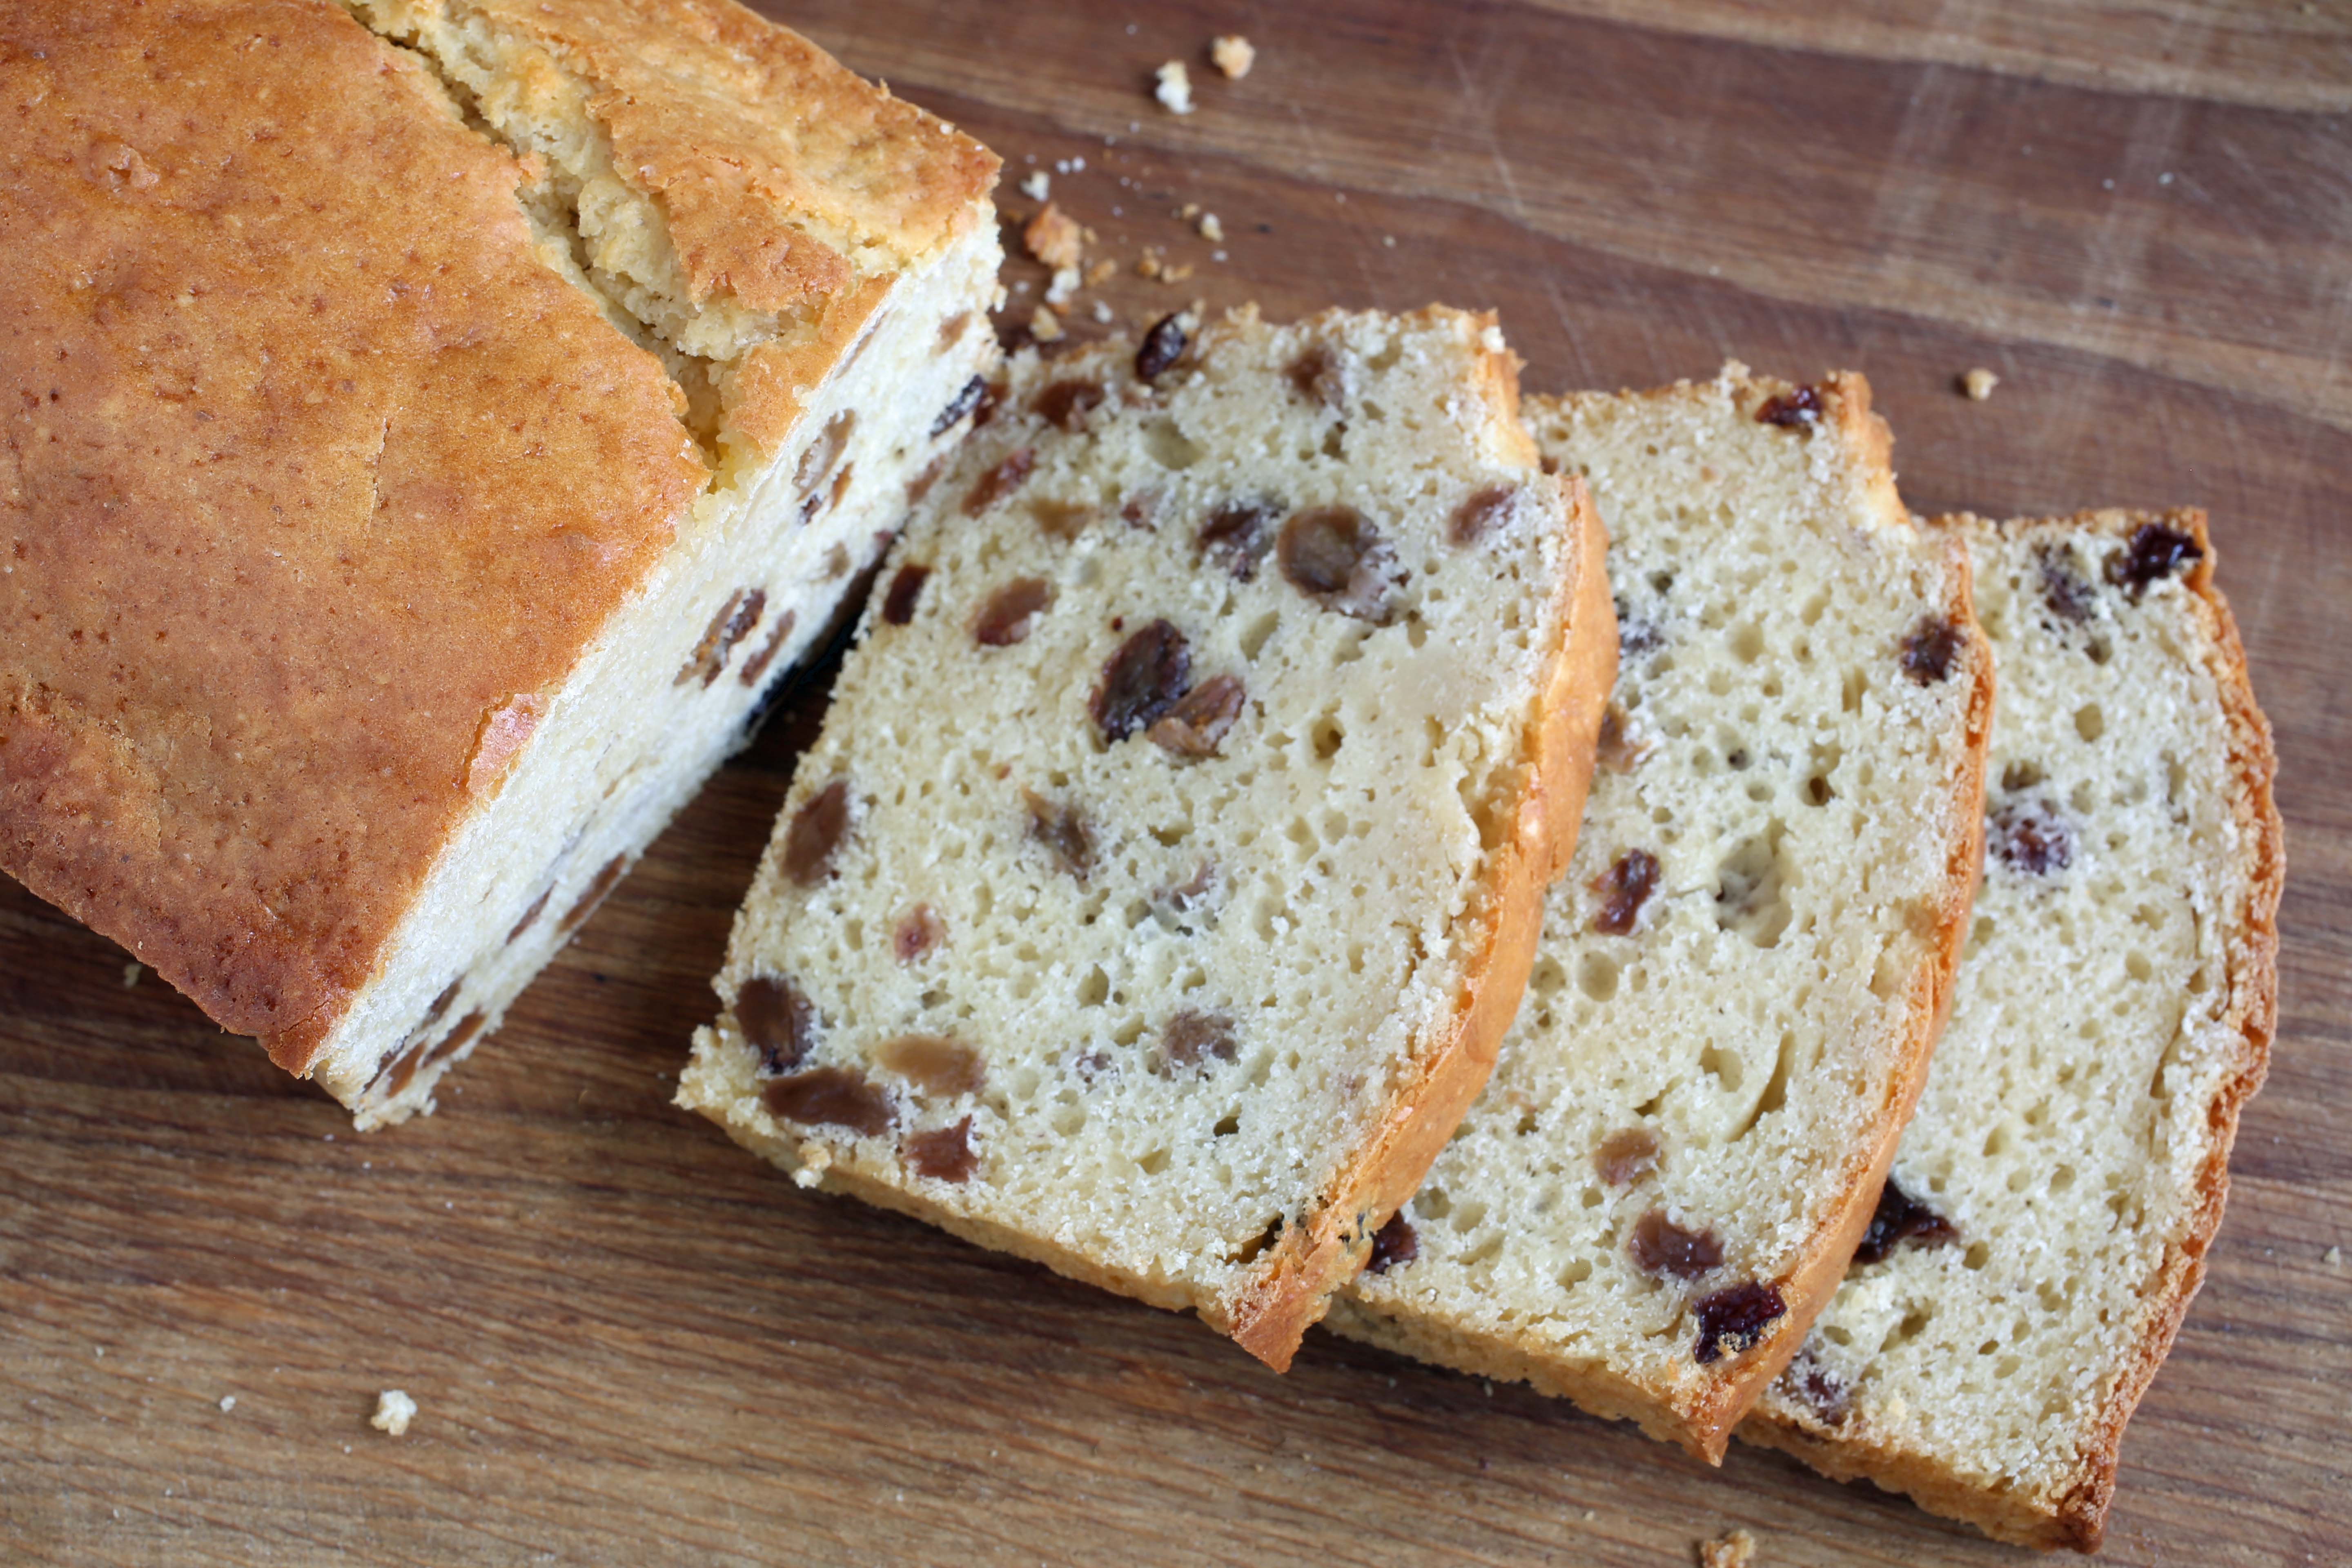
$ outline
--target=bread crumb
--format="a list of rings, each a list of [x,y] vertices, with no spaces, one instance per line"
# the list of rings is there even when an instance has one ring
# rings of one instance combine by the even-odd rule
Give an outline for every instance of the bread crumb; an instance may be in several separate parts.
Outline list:
[[[1147,248],[1139,258],[1135,265],[1136,275],[1148,279],[1156,279],[1161,276],[1163,263],[1160,251],[1155,247]]]
[[[1988,369],[1979,367],[1969,370],[1960,379],[1962,389],[1970,400],[1983,401],[1989,398],[1999,383],[1999,377]]]
[[[218,1402],[218,1406],[221,1411],[226,1414],[233,1411],[237,1402],[235,1394],[222,1396]]]
[[[373,1426],[395,1437],[404,1436],[418,1408],[415,1402],[403,1390],[387,1390],[380,1393],[377,1409],[371,1421]]]
[[[122,974],[122,984],[126,989],[135,987],[144,973],[144,966],[140,963],[133,961],[125,965]]]
[[[1114,313],[1107,302],[1097,300],[1091,305],[1091,312],[1096,321],[1102,324],[1109,324],[1114,319]]]
[[[1237,80],[1246,76],[1254,65],[1256,51],[1245,37],[1237,34],[1214,37],[1210,48],[1211,60],[1228,79]]]
[[[1075,265],[1057,268],[1044,298],[1046,304],[1055,306],[1065,305],[1082,285],[1080,270]]]
[[[2328,1268],[2340,1268],[2342,1263],[2342,1253],[2340,1246],[2330,1246],[2323,1256],[2323,1261]]]
[[[1700,1568],[1748,1568],[1754,1560],[1757,1549],[1756,1538],[1746,1529],[1735,1529],[1714,1541],[1699,1543],[1697,1552]]]
[[[1041,304],[1034,312],[1029,324],[1032,336],[1040,342],[1050,342],[1058,341],[1064,337],[1065,333],[1058,318],[1051,308]]]
[[[1056,206],[1049,202],[1024,228],[1024,244],[1033,258],[1056,270],[1077,266],[1082,258],[1082,227]]]
[[[1020,183],[1019,189],[1031,199],[1043,202],[1049,198],[1051,176],[1042,169],[1027,174]]]
[[[1160,280],[1171,284],[1181,282],[1192,277],[1195,268],[1191,264],[1163,264],[1159,272]]]
[[[1117,264],[1108,258],[1096,262],[1086,270],[1085,280],[1087,287],[1098,287],[1111,279],[1118,271]]]
[[[1214,213],[1205,213],[1199,218],[1198,231],[1202,237],[1213,243],[1221,242],[1224,237],[1221,221]]]
[[[1157,68],[1154,95],[1158,101],[1173,113],[1187,116],[1194,108],[1187,68],[1181,61],[1171,60]]]
[[[1202,211],[1198,203],[1188,203],[1180,208],[1177,215],[1180,220],[1189,223],[1197,218]]]

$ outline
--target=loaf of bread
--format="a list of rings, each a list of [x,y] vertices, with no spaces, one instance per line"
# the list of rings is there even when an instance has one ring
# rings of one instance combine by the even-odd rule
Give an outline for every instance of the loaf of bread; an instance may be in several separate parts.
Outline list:
[[[1741,1428],[1741,1436],[1791,1450],[1836,1478],[1866,1477],[2008,1542],[2092,1551],[2099,1542],[2124,1425],[2173,1340],[2221,1217],[2238,1112],[2263,1078],[2275,1014],[2275,918],[2284,868],[2269,731],[2253,699],[2200,512],[2105,512],[2006,525],[1958,517],[1935,526],[1968,544],[1999,674],[1983,876],[1949,1026],[1851,1273],[1801,1351]]]
[[[372,1126],[425,1108],[436,1078],[478,1042],[717,762],[740,742],[764,688],[817,637],[963,419],[994,349],[985,319],[997,257],[988,153],[728,0],[331,4],[330,0],[25,0],[0,15],[0,89],[14,130],[0,146],[0,226],[16,276],[0,320],[9,461],[0,496],[0,868],[108,935],[291,1071],[315,1078]]]
[[[1172,316],[1144,338],[1049,360],[1024,354],[989,395],[988,415],[896,546],[737,927],[718,987],[726,1011],[698,1037],[677,1098],[807,1184],[851,1193],[1167,1308],[1190,1308],[1277,1369],[1423,1172],[1482,1082],[1525,983],[1541,883],[1570,846],[1615,649],[1600,535],[1577,483],[1545,476],[1517,414],[1516,367],[1490,319],[1435,309],[1407,317],[1334,313],[1277,329],[1244,311],[1202,331]]]
[[[1548,458],[1588,478],[1607,526],[1623,657],[1574,868],[1551,891],[1530,990],[1489,1085],[1331,1321],[1346,1332],[1488,1376],[1521,1378],[1712,1459],[1838,1284],[1920,1084],[1947,997],[1976,872],[1991,663],[1972,620],[1962,552],[1916,529],[1895,497],[1885,431],[1858,375],[1793,387],[1731,366],[1713,382],[1643,394],[1530,401],[1529,423]]]

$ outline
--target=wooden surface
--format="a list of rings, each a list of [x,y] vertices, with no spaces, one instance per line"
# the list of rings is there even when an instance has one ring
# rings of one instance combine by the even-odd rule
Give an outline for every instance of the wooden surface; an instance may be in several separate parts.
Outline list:
[[[1983,1563],[2021,1558],[1879,1494],[1741,1449],[1717,1473],[1550,1401],[1312,1336],[1293,1373],[1277,1379],[1205,1331],[775,1177],[666,1100],[814,701],[804,696],[693,805],[420,1125],[371,1137],[152,979],[126,987],[123,953],[0,882],[0,1561],[147,1563],[1675,1563],[1734,1523],[1757,1531],[1768,1563]],[[2129,1435],[2107,1556],[2119,1563],[2352,1562],[2352,1268],[2322,1258],[2352,1239],[2352,20],[2341,5],[1886,3],[1777,16],[1743,0],[1224,5],[807,0],[790,17],[851,63],[982,135],[1018,175],[1083,155],[1053,189],[1123,264],[1151,244],[1199,270],[1174,288],[1123,274],[1103,295],[1131,321],[1192,297],[1294,315],[1328,303],[1496,305],[1535,389],[1637,384],[1708,373],[1727,354],[1790,377],[1847,365],[1873,378],[1912,505],[2011,513],[2101,504],[2206,504],[2276,733],[2289,847],[2279,1046],[2240,1138],[2233,1197],[2206,1288]],[[1146,98],[1148,71],[1169,57],[1191,61],[1201,110],[1178,121]],[[1201,58],[1211,34],[1238,26],[1262,49],[1255,75],[1227,85]],[[366,1424],[386,1386],[423,1407],[403,1440]],[[1227,262],[1171,214],[1188,201],[1220,215]],[[2003,378],[1990,403],[1958,397],[1954,376],[1980,364]]]

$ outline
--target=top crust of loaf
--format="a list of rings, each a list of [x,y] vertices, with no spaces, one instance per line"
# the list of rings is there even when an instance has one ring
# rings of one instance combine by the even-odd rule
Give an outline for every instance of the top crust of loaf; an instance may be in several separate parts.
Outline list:
[[[2176,577],[2191,637],[2175,652],[2211,681],[2221,734],[2232,857],[2212,915],[2228,924],[2219,946],[2227,990],[2211,1026],[2223,1058],[2213,1066],[2209,1097],[2169,1120],[2190,1138],[2192,1158],[2147,1274],[2137,1283],[2131,1318],[2103,1330],[2095,1402],[2040,1439],[2032,1457],[2009,1456],[2020,1468],[1993,1483],[1963,1465],[1961,1455],[1884,1427],[1826,1425],[1804,1400],[1776,1387],[1740,1430],[1742,1436],[1794,1453],[1841,1480],[1864,1477],[2013,1544],[2093,1552],[2102,1541],[2124,1427],[2165,1356],[2200,1283],[2228,1193],[2227,1165],[2240,1114],[2264,1078],[2276,1017],[2276,915],[2284,880],[2283,833],[2272,792],[2276,763],[2268,725],[2253,698],[2235,621],[2213,578],[2216,561],[2202,510],[2178,510],[2160,513],[2111,510],[2000,523],[1966,514],[1935,519],[1929,525],[1992,561],[2105,540],[2126,550],[2136,531],[2151,524],[2192,540],[2198,554]],[[1995,752],[2008,744],[1996,716]]]
[[[525,203],[545,169],[496,143],[415,51],[392,46],[324,0],[190,0],[169,6],[33,0],[0,18],[1,230],[20,268],[0,330],[12,461],[0,494],[9,571],[0,581],[0,868],[134,952],[229,1030],[259,1036],[282,1067],[307,1072],[457,826],[490,798],[582,652],[665,558],[731,468],[698,443],[689,395],[654,334],[595,292]],[[680,214],[697,289],[801,301],[749,384],[746,458],[773,453],[798,417],[798,396],[842,358],[888,290],[888,269],[933,254],[970,221],[992,159],[736,6],[607,5],[506,8],[600,70],[595,98]],[[779,247],[755,231],[787,212],[824,238]]]
[[[586,258],[608,261],[618,277],[596,280],[687,353],[721,365],[725,443],[757,459],[779,451],[802,411],[802,398],[859,335],[891,279],[934,258],[986,216],[999,160],[972,139],[852,73],[806,39],[726,0],[341,0],[375,30],[428,57],[470,113],[523,153],[530,178],[560,187],[557,205],[587,205],[559,219]]]
[[[1517,372],[1489,319],[1435,310],[1400,319],[1333,313],[1280,329],[1243,311],[1202,333],[1178,368],[1139,375],[1130,344],[1013,365],[992,414],[903,537],[819,741],[807,755],[717,984],[730,1011],[698,1040],[678,1101],[710,1115],[749,1147],[817,1181],[1166,1307],[1191,1307],[1277,1369],[1423,1171],[1485,1077],[1525,980],[1540,886],[1572,836],[1615,647],[1598,527],[1579,483],[1544,478],[1512,412]],[[1340,1053],[1253,1024],[1297,1007],[1297,975],[1251,956],[1283,939],[1245,923],[1262,879],[1294,877],[1302,902],[1280,917],[1324,931],[1343,907],[1345,878],[1285,858],[1310,805],[1337,859],[1359,853],[1345,814],[1367,811],[1422,858],[1438,886],[1327,970],[1333,1006],[1370,1016]],[[1254,578],[1193,549],[1205,518],[1274,484],[1273,522],[1356,501],[1392,537],[1431,618],[1475,616],[1491,648],[1452,661],[1441,630],[1421,658],[1421,608],[1395,626],[1318,607],[1269,558]],[[1199,650],[1195,676],[1240,671],[1248,697],[1231,740],[1181,765],[1140,734],[1097,747],[1084,715],[1105,657],[1164,607]],[[1195,981],[1153,978],[1171,945],[1124,937],[1118,917],[1164,871],[1232,880],[1234,920],[1200,932]],[[1283,663],[1330,643],[1406,675],[1383,686],[1334,683],[1349,727],[1444,751],[1425,776],[1364,775],[1372,739],[1331,740],[1316,762],[1316,680]],[[1192,994],[1241,1016],[1219,1055],[1235,1077],[1218,1088],[1161,1091],[1142,1044],[1096,1018],[1143,1017],[1157,1042],[1165,1007]],[[866,1130],[798,1122],[762,1103],[807,1062],[815,1073],[872,1073],[895,1109]],[[1077,803],[1106,848],[1096,877],[1050,865],[1013,829],[1030,784]],[[886,1053],[910,1030],[951,1029],[976,1065],[968,1100],[899,1085]],[[801,988],[809,1035],[766,1077],[737,1012],[752,982]],[[1445,517],[1469,478],[1511,521],[1490,566],[1439,569]],[[962,1112],[983,1180],[934,1180],[911,1163],[915,1123]],[[837,787],[844,868],[797,877],[787,868],[798,824]],[[982,616],[1011,573],[1034,573],[1035,627],[981,648]],[[1395,465],[1338,462],[1337,442],[1393,431]],[[1120,973],[1076,1010],[1059,999],[1096,956]],[[1257,840],[1259,768],[1286,781],[1284,815]],[[1465,773],[1444,723],[1400,717],[1436,701],[1475,742]],[[937,922],[910,958],[887,952],[910,908]],[[1067,1068],[1092,1088],[1075,1125],[1054,1121]],[[1110,901],[1099,922],[1063,902],[1071,879]],[[1372,396],[1357,380],[1404,357],[1418,367]],[[1235,1142],[1222,1157],[1206,1131],[1233,1096]],[[1491,581],[1511,602],[1471,607],[1462,584]],[[1167,819],[1125,803],[1164,792],[1185,804]],[[937,689],[954,719],[925,711],[929,670]],[[1219,1157],[1253,1173],[1213,1174]]]

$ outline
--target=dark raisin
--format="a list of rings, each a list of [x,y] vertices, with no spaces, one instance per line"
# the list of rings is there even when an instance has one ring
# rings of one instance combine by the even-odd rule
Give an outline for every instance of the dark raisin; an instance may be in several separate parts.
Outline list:
[[[933,459],[908,482],[907,499],[910,506],[924,500],[947,468],[950,454],[943,452]]]
[[[1612,1185],[1626,1185],[1657,1170],[1659,1147],[1655,1135],[1647,1129],[1636,1127],[1614,1131],[1604,1138],[1595,1156],[1595,1168]]]
[[[552,892],[551,887],[541,893],[518,919],[508,933],[506,941],[509,944],[516,941],[530,928],[543,910]]]
[[[1305,350],[1287,366],[1286,374],[1296,393],[1306,401],[1337,412],[1344,406],[1347,395],[1347,377],[1344,363],[1328,346],[1318,343]]]
[[[1723,1257],[1720,1242],[1710,1230],[1691,1231],[1672,1222],[1662,1210],[1654,1208],[1643,1214],[1636,1223],[1628,1242],[1628,1253],[1638,1266],[1653,1275],[1687,1279],[1699,1278],[1720,1265]]]
[[[911,622],[922,590],[932,570],[926,565],[907,564],[898,569],[886,594],[882,612],[884,622],[896,626],[906,626]]]
[[[2126,548],[2108,558],[2105,571],[2108,581],[2125,587],[2133,600],[2137,600],[2150,584],[2169,576],[2203,557],[2205,552],[2191,534],[2158,523],[2141,523],[2131,531]]]
[[[1075,377],[1055,381],[1040,391],[1032,401],[1032,410],[1047,422],[1066,432],[1075,433],[1084,428],[1087,414],[1105,401],[1106,390],[1099,383]]]
[[[1634,613],[1624,596],[1619,595],[1613,599],[1614,617],[1617,623],[1621,656],[1629,658],[1651,651],[1664,644],[1664,635],[1656,620]]]
[[[948,1095],[978,1092],[984,1080],[984,1065],[978,1052],[962,1042],[945,1036],[919,1034],[897,1037],[876,1048],[874,1058],[880,1066],[931,1093]]]
[[[1381,620],[1391,584],[1391,554],[1377,530],[1357,510],[1345,505],[1309,508],[1294,514],[1283,526],[1276,545],[1276,560],[1285,577],[1298,590],[1327,607],[1362,620]]]
[[[1174,1015],[1164,1028],[1162,1043],[1168,1063],[1176,1068],[1190,1068],[1212,1060],[1225,1062],[1234,1060],[1237,1049],[1234,1023],[1226,1016],[1187,1010]]]
[[[1090,700],[1090,710],[1106,742],[1115,743],[1154,722],[1174,706],[1189,687],[1191,653],[1183,635],[1170,622],[1160,618],[1127,638],[1105,664],[1101,679]]]
[[[625,869],[626,856],[615,857],[602,867],[562,918],[559,929],[566,932],[572,931],[591,916],[617,882]]]
[[[814,493],[832,471],[845,449],[856,422],[855,410],[844,410],[830,419],[805,450],[795,472],[795,485],[804,494]]]
[[[2005,802],[1992,816],[1989,838],[1992,851],[2003,863],[2024,874],[2041,876],[2066,868],[2071,863],[2073,845],[2071,829],[2052,801],[2041,796],[2029,796]]]
[[[1002,384],[991,383],[984,386],[982,395],[971,414],[972,429],[976,431],[989,424],[1001,405],[1007,389]]]
[[[761,1071],[772,1076],[797,1068],[815,1041],[814,1005],[790,981],[770,975],[753,975],[739,990],[734,1008],[737,1024],[748,1042],[760,1053]]]
[[[1025,788],[1023,793],[1029,819],[1029,835],[1047,848],[1062,869],[1083,880],[1091,868],[1094,851],[1093,834],[1076,807],[1055,804]]]
[[[1823,405],[1816,389],[1811,386],[1798,386],[1789,393],[1779,395],[1768,400],[1758,409],[1758,422],[1790,428],[1808,428],[1818,423],[1823,412]]]
[[[755,654],[746,661],[740,673],[740,683],[746,687],[756,687],[789,637],[796,623],[796,613],[788,608],[780,618],[769,637]]]
[[[1843,1379],[1819,1363],[1809,1349],[1800,1354],[1784,1373],[1782,1381],[1790,1393],[1825,1426],[1836,1428],[1843,1424],[1850,1411],[1850,1391]]]
[[[900,920],[894,932],[893,950],[901,963],[915,963],[940,946],[945,935],[943,923],[929,905],[916,905]]]
[[[1094,523],[1099,515],[1098,509],[1089,504],[1039,497],[1030,501],[1030,510],[1041,531],[1048,536],[1065,542],[1075,540]]]
[[[698,677],[704,686],[711,685],[725,668],[734,647],[756,626],[764,608],[765,596],[762,589],[737,590],[720,607],[673,682],[681,685]]]
[[[1143,491],[1129,497],[1121,504],[1119,516],[1129,527],[1147,531],[1156,531],[1160,498],[1157,491]]]
[[[793,883],[810,888],[832,876],[834,858],[848,829],[847,781],[835,779],[795,811],[786,835],[782,867]]]
[[[963,502],[963,510],[967,515],[977,516],[1018,488],[1034,469],[1035,459],[1034,447],[1024,447],[1014,450],[976,481]]]
[[[1711,1293],[1697,1303],[1700,1331],[1692,1353],[1700,1364],[1711,1364],[1727,1354],[1737,1355],[1759,1343],[1787,1310],[1780,1289],[1774,1285],[1748,1281]]]
[[[1622,773],[1630,772],[1645,761],[1654,748],[1654,743],[1650,742],[1635,742],[1628,734],[1628,721],[1622,708],[1612,702],[1604,711],[1596,740],[1595,764],[1609,773]]]
[[[1412,1263],[1418,1257],[1418,1237],[1413,1227],[1400,1210],[1374,1234],[1366,1269],[1370,1273],[1382,1274],[1393,1268]]]
[[[1196,536],[1196,547],[1203,558],[1215,561],[1238,581],[1252,582],[1272,542],[1273,525],[1285,510],[1280,501],[1262,499],[1226,504],[1212,513]]]
[[[465,1016],[442,1040],[432,1047],[425,1059],[426,1064],[452,1058],[481,1031],[488,1021],[486,1014],[476,1010]]]
[[[2091,616],[2096,591],[2094,586],[2076,574],[2066,552],[2047,546],[2036,553],[2043,601],[2052,614],[2069,623],[2080,624]]]
[[[977,1156],[971,1141],[971,1117],[968,1115],[951,1126],[911,1134],[905,1140],[904,1157],[907,1166],[919,1176],[960,1184],[969,1180],[977,1166]]]
[[[1147,730],[1147,738],[1176,756],[1195,759],[1213,755],[1242,710],[1246,697],[1240,679],[1229,674],[1216,677],[1191,689]]]
[[[461,990],[465,977],[461,975],[450,982],[429,1005],[419,1025],[420,1028],[428,1028],[444,1016]],[[544,894],[541,901],[544,903]]]
[[[1052,603],[1053,592],[1046,583],[1035,577],[1021,577],[1005,584],[992,595],[976,616],[973,626],[974,639],[982,646],[1005,647],[1019,643],[1027,637],[1034,617]]]
[[[1662,867],[1656,858],[1645,849],[1628,850],[1591,883],[1591,889],[1601,900],[1601,908],[1592,921],[1592,930],[1602,934],[1627,935],[1633,931],[1643,908],[1658,885]]]
[[[929,433],[933,439],[943,435],[966,416],[979,408],[989,389],[984,377],[974,375],[959,392],[936,418]]]
[[[1964,644],[1961,632],[1948,620],[1938,616],[1924,616],[1901,643],[1900,663],[1905,675],[1916,684],[1925,686],[1938,683],[1948,678]]]
[[[1482,542],[1513,509],[1517,492],[1509,487],[1491,486],[1476,492],[1463,502],[1451,516],[1447,527],[1448,542],[1459,547],[1468,547]]]
[[[868,1137],[884,1131],[893,1121],[893,1109],[887,1094],[857,1072],[835,1066],[809,1069],[771,1080],[762,1090],[762,1102],[772,1115],[805,1125],[837,1125]]]
[[[395,1097],[404,1092],[425,1057],[428,1048],[426,1041],[418,1040],[395,1059],[383,1074],[381,1079],[387,1096]]]
[[[1885,1181],[1872,1217],[1853,1256],[1855,1263],[1873,1264],[1881,1261],[1906,1240],[1923,1246],[1940,1246],[1957,1239],[1958,1231],[1948,1220],[1905,1194],[1891,1176]]]
[[[1148,331],[1135,357],[1135,370],[1139,377],[1147,382],[1154,381],[1180,360],[1189,345],[1184,312],[1180,310],[1163,317]]]

